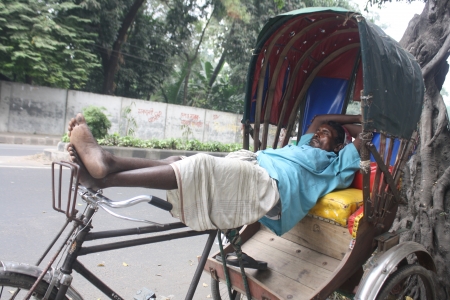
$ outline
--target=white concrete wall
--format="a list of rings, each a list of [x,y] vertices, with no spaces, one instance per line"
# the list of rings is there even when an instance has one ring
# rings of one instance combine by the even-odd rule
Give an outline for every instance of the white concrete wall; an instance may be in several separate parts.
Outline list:
[[[165,135],[166,137],[177,138],[181,138],[196,139],[203,142],[203,133],[205,126],[205,110],[200,108],[190,107],[175,105],[169,105],[171,106],[167,109],[171,112],[167,116],[166,120]]]
[[[112,125],[109,131],[111,133],[115,132],[119,132],[119,124],[121,109],[121,102],[122,98],[118,97],[110,96],[78,91],[69,90],[67,100],[67,112],[66,123],[74,116],[78,113],[81,112],[84,107],[93,106],[101,107],[105,108],[104,112],[110,121],[111,121]]]
[[[240,115],[191,107],[119,97],[76,91],[32,86],[24,84],[0,81],[0,132],[12,132],[34,134],[63,135],[66,130],[68,121],[85,107],[92,105],[105,108],[105,113],[113,124],[108,133],[118,132],[124,136],[127,125],[127,119],[136,121],[135,136],[142,139],[155,139],[184,138],[188,134],[189,139],[196,139],[203,142],[214,141],[225,143],[242,142],[240,119],[243,117]],[[128,106],[132,111],[128,114],[123,113]]]
[[[120,123],[120,132],[122,135],[126,135],[127,119],[134,119],[137,125],[135,129],[135,136],[145,139],[165,139],[165,128],[168,106],[166,103],[153,102],[135,99],[123,98],[122,101],[122,111]],[[131,111],[127,116],[123,113],[127,107],[130,107]],[[128,121],[128,127],[131,126],[130,121]]]
[[[232,141],[238,143],[242,142],[241,127],[240,121],[243,116],[234,114],[209,110],[206,110],[205,123],[204,135],[203,139],[209,141],[216,141],[220,142],[227,141]]]
[[[8,128],[10,100],[12,96],[12,84],[5,82],[1,81],[0,84],[0,132],[7,132]]]
[[[5,106],[9,107],[7,124],[7,131],[11,132],[26,133],[56,135],[63,134],[67,90],[33,86],[25,84],[9,83],[2,82],[2,109]],[[1,116],[3,122],[4,115],[3,112]],[[3,90],[6,91],[4,96]]]

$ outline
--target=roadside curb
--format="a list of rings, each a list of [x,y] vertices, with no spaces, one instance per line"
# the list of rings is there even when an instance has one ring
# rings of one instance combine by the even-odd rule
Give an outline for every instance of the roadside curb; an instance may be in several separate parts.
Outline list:
[[[103,149],[111,153],[116,156],[123,157],[130,157],[150,159],[156,160],[163,159],[167,158],[171,156],[189,156],[194,155],[198,153],[205,153],[213,156],[220,157],[224,157],[229,153],[223,152],[212,152],[192,151],[178,150],[156,149],[138,148],[128,147],[124,147],[102,146]],[[59,142],[56,149],[45,149],[44,152],[47,158],[52,161],[63,161],[61,160],[69,161],[69,154],[65,149],[67,143]]]
[[[12,133],[0,133],[0,143],[9,144],[18,144],[37,145],[41,145],[56,146],[61,140],[61,136],[51,136],[35,135],[31,135]]]

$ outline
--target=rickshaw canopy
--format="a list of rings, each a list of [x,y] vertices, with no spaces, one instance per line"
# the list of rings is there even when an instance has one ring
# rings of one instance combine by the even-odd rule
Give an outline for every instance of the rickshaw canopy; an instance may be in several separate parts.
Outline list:
[[[316,111],[324,112],[320,106],[326,106],[325,113],[345,113],[348,101],[362,101],[363,129],[367,131],[380,132],[396,137],[409,139],[416,128],[421,114],[424,90],[423,78],[420,67],[413,56],[387,35],[377,26],[369,22],[358,13],[339,8],[319,8],[315,7],[296,10],[271,18],[261,31],[250,63],[247,82],[243,123],[255,123],[255,117],[259,112],[261,120],[267,120],[269,124],[285,127],[294,121],[300,111],[299,129],[305,130]],[[269,105],[270,109],[258,109],[258,100],[263,107]]]

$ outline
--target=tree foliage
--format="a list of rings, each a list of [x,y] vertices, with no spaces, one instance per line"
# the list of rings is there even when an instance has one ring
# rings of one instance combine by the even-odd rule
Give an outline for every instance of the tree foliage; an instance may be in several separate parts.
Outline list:
[[[88,78],[90,71],[98,64],[95,56],[88,48],[93,42],[94,34],[79,30],[82,25],[91,22],[87,19],[76,17],[76,11],[81,10],[80,6],[71,1],[45,1],[33,0],[19,1],[5,0],[0,3],[0,73],[10,78],[11,80],[63,88],[82,88]]]
[[[8,0],[0,5],[0,51],[8,55],[0,57],[0,72],[15,81],[29,82],[32,77],[35,84],[66,88],[82,89],[90,92],[111,94],[132,98],[160,101],[239,113],[241,112],[248,64],[259,31],[269,18],[280,13],[307,6],[340,6],[349,7],[347,0],[267,0],[263,1],[213,0],[86,0],[81,2],[66,0],[61,2],[32,0],[15,2]]]

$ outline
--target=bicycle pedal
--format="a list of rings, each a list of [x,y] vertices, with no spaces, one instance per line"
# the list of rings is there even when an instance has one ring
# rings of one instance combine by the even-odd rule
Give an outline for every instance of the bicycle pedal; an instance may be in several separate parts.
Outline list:
[[[155,300],[156,298],[156,294],[151,290],[144,287],[144,288],[141,289],[137,291],[133,298],[133,300]]]

